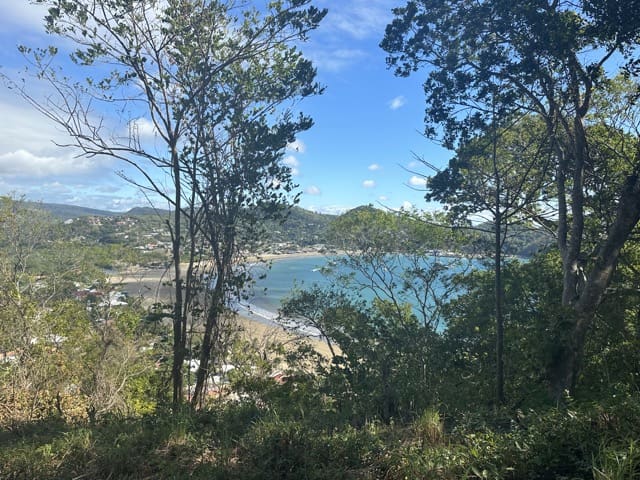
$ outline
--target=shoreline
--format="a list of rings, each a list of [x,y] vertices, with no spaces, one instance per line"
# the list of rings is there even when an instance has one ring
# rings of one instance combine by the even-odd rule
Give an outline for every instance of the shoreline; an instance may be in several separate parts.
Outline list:
[[[169,268],[149,268],[141,267],[107,275],[108,282],[132,298],[140,299],[144,307],[149,307],[156,303],[173,301],[173,287],[165,284],[173,279],[173,270]],[[272,341],[276,340],[286,344],[303,340],[311,343],[315,350],[327,358],[331,356],[326,343],[321,339],[303,331],[295,333],[278,324],[271,317],[273,313],[265,310],[265,314],[260,313],[261,309],[250,305],[240,304],[236,310],[235,318],[237,322],[243,329],[247,339],[259,342]],[[324,257],[330,254],[316,252],[298,252],[294,253],[270,254],[248,257],[246,261],[256,263],[290,259],[316,257]],[[180,266],[186,270],[186,263]]]
[[[127,284],[139,282],[143,279],[155,279],[159,283],[173,280],[173,271],[172,267],[163,268],[145,267],[136,267],[121,272],[113,273],[107,275],[108,281],[112,284]],[[260,255],[250,255],[245,258],[245,263],[249,264],[264,263],[280,260],[317,257],[319,258],[339,254],[334,252],[330,253],[312,252],[297,252],[295,253],[266,254]],[[188,263],[181,263],[181,271],[186,271]]]

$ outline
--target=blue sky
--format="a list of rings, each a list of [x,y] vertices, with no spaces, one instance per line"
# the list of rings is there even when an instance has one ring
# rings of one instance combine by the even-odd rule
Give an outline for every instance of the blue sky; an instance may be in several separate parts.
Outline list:
[[[420,190],[421,178],[410,171],[423,171],[415,161],[416,154],[439,166],[445,165],[451,154],[422,137],[424,100],[421,84],[423,73],[408,79],[397,78],[386,68],[384,52],[378,47],[386,25],[392,19],[391,8],[404,5],[405,0],[316,0],[315,5],[328,8],[329,12],[322,25],[302,47],[304,54],[313,60],[318,70],[318,80],[327,88],[323,95],[306,100],[298,106],[314,118],[315,126],[300,136],[295,147],[286,153],[284,161],[292,167],[296,183],[300,185],[302,207],[322,212],[337,213],[367,203],[393,208],[404,207],[427,208]],[[115,173],[125,166],[108,158],[82,158],[70,149],[57,147],[54,142],[65,143],[65,137],[56,127],[4,86],[0,87],[0,194],[24,195],[30,199],[119,211],[146,204],[145,197]],[[0,45],[0,69],[9,74],[20,67],[22,60],[15,47],[19,44],[40,46],[52,41],[42,32],[42,9],[29,4],[28,0],[1,0],[0,5]]]

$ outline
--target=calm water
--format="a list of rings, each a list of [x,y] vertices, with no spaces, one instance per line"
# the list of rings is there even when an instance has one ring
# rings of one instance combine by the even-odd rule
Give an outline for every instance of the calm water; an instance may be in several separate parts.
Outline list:
[[[310,287],[315,283],[327,285],[329,281],[325,276],[321,274],[320,269],[331,259],[321,256],[285,258],[273,261],[271,270],[259,265],[251,268],[254,278],[261,274],[266,273],[266,278],[258,280],[253,289],[253,295],[248,301],[243,303],[242,314],[250,313],[252,317],[258,317],[262,320],[272,320],[276,317],[282,299],[289,295],[293,287]]]
[[[264,322],[270,323],[275,319],[282,299],[288,296],[294,287],[303,288],[308,288],[315,283],[322,285],[329,285],[333,280],[321,274],[320,269],[332,260],[328,257],[317,256],[313,257],[303,257],[279,259],[274,261],[270,270],[262,266],[254,266],[252,271],[254,278],[266,272],[266,278],[258,280],[253,290],[253,296],[239,306],[241,313]],[[455,259],[445,258],[439,258],[438,261],[443,264],[451,264]],[[362,291],[364,299],[373,297],[370,292]],[[452,265],[452,268],[459,271],[460,267]]]

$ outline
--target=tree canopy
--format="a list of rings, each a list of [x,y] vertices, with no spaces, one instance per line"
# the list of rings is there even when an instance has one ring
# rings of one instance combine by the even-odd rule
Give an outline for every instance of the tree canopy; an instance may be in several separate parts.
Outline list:
[[[432,137],[441,135],[447,147],[463,146],[475,136],[487,131],[492,119],[534,113],[544,122],[549,147],[554,153],[553,175],[557,213],[556,234],[563,265],[563,305],[573,308],[574,318],[557,333],[560,346],[553,356],[549,373],[551,388],[557,397],[574,386],[586,335],[612,278],[620,251],[640,220],[640,138],[634,133],[632,154],[624,160],[630,167],[614,187],[616,199],[608,208],[615,212],[608,230],[597,242],[594,253],[585,251],[586,198],[590,194],[585,175],[595,160],[593,138],[588,131],[595,98],[619,72],[632,73],[637,63],[637,46],[640,39],[640,23],[635,13],[638,2],[602,1],[557,1],[529,0],[520,2],[448,0],[409,1],[406,6],[395,10],[396,18],[388,25],[382,47],[389,53],[388,64],[399,75],[406,76],[425,66],[426,134]],[[637,96],[628,107],[626,118],[635,118],[638,102]]]

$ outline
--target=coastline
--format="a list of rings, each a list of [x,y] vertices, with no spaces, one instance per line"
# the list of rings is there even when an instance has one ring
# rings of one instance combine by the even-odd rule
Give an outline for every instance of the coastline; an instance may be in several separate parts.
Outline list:
[[[146,268],[142,267],[128,270],[109,275],[108,280],[110,284],[127,293],[129,297],[140,299],[143,306],[149,307],[156,303],[173,301],[173,287],[167,284],[174,278],[172,268]],[[319,338],[303,332],[295,333],[274,322],[270,312],[263,312],[258,308],[241,304],[235,316],[238,325],[242,327],[247,339],[259,343],[278,341],[285,345],[304,340],[311,344],[317,352],[328,358],[331,355],[326,343]],[[323,257],[328,254],[318,252],[297,252],[293,253],[270,254],[248,257],[247,262],[252,263],[269,262],[284,259],[290,259],[314,257]],[[186,271],[186,263],[180,266]]]

